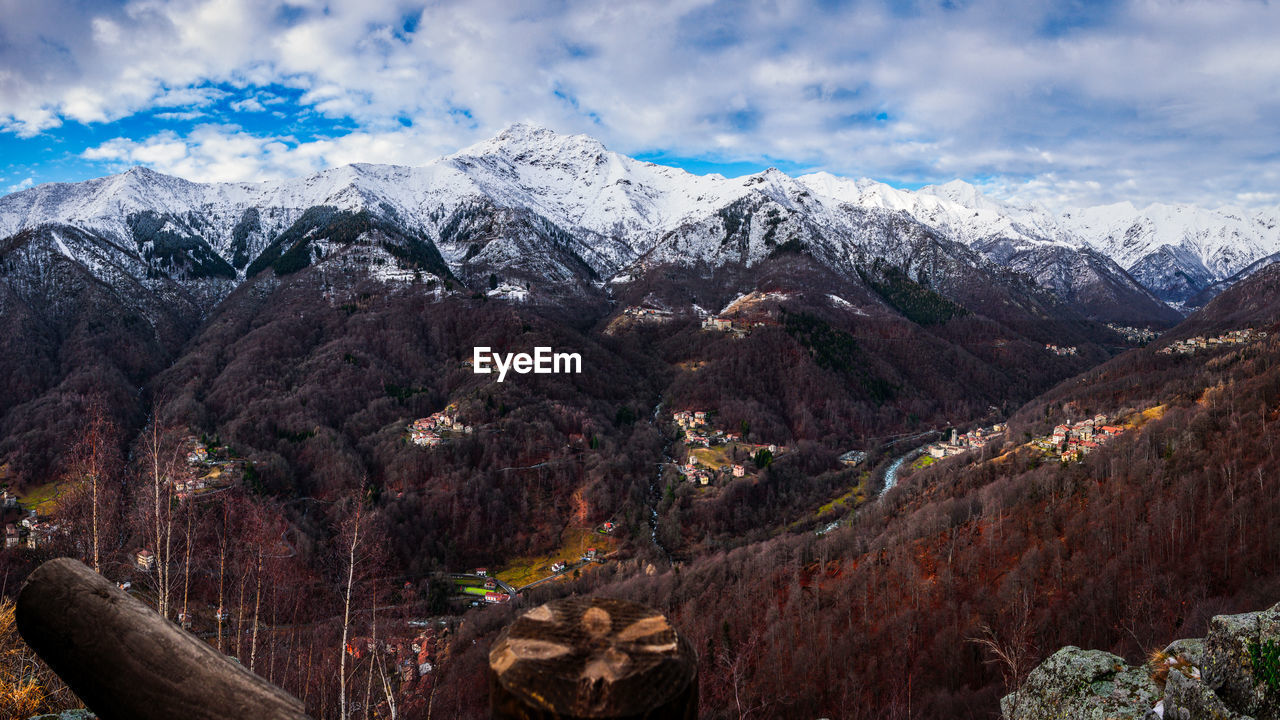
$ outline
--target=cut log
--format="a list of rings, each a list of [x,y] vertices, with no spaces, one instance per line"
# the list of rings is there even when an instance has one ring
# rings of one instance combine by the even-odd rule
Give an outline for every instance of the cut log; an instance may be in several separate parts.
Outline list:
[[[302,703],[169,621],[80,562],[66,557],[47,561],[28,577],[16,601],[16,623],[22,636],[101,720],[130,720],[258,718],[274,720],[307,720]]]
[[[693,720],[697,711],[697,657],[686,639],[659,612],[630,601],[600,598],[572,598],[542,605],[525,613],[497,637],[489,656],[492,717],[496,720],[651,719]]]

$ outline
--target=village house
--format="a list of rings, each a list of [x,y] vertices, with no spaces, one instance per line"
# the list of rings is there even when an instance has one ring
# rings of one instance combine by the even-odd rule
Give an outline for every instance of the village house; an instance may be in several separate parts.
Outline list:
[[[509,594],[498,592],[487,592],[484,596],[484,601],[489,604],[506,603],[510,598]]]
[[[559,573],[565,571],[567,567],[567,563],[564,561],[558,561],[553,563],[550,570],[554,573]]]
[[[17,547],[21,541],[19,528],[13,524],[7,524],[5,528],[5,549]]]
[[[703,330],[711,330],[727,332],[732,330],[732,322],[729,318],[715,317],[704,318],[701,326]]]
[[[433,446],[441,444],[442,438],[434,432],[421,430],[416,430],[411,432],[411,439],[416,445],[423,446]]]
[[[732,473],[733,477],[741,478],[745,476],[745,468],[743,465],[735,464],[732,468]]]
[[[140,569],[146,572],[150,572],[154,567],[156,562],[156,558],[153,552],[145,548],[137,551],[135,558],[136,566]]]

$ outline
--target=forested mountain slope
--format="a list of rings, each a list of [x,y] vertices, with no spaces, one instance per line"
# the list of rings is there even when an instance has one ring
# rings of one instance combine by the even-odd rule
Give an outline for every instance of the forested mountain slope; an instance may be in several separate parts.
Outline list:
[[[773,717],[992,717],[1005,690],[1000,669],[974,639],[992,636],[1028,669],[1064,645],[1105,649],[1135,661],[1177,637],[1200,636],[1211,616],[1271,606],[1280,594],[1280,529],[1272,520],[1280,509],[1276,469],[1280,464],[1280,343],[1273,305],[1280,272],[1269,271],[1242,282],[1193,318],[1203,331],[1217,333],[1251,326],[1271,334],[1251,344],[1183,356],[1158,354],[1158,346],[1132,351],[1078,377],[1024,406],[1011,424],[1013,446],[1056,423],[1101,412],[1124,416],[1132,428],[1079,463],[1061,463],[1029,448],[989,448],[979,457],[960,456],[913,473],[894,490],[857,511],[849,527],[818,537],[808,533],[735,547],[656,574],[623,570],[582,581],[576,590],[638,599],[666,610],[691,637],[702,655],[703,714],[708,717],[736,717],[739,705]],[[456,706],[464,716],[483,716],[464,700],[483,657],[486,630],[478,626],[471,635],[480,643],[455,666]]]

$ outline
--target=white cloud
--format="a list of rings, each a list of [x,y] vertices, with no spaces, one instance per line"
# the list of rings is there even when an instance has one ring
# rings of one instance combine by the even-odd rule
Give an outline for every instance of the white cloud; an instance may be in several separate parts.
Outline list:
[[[426,129],[403,128],[399,130],[377,133],[355,132],[336,138],[300,142],[289,136],[254,136],[233,125],[201,125],[185,136],[166,131],[142,140],[116,138],[84,151],[83,159],[108,162],[116,169],[134,165],[144,165],[164,173],[202,182],[221,181],[247,182],[298,177],[324,168],[359,162],[391,164],[424,164],[452,149],[441,146]]]
[[[250,97],[243,100],[232,102],[230,105],[231,109],[237,112],[264,112],[266,108],[258,98],[254,97]]]
[[[49,0],[6,8],[0,45],[0,128],[23,138],[53,130],[65,122],[106,123],[141,110],[173,107],[171,121],[229,98],[208,84],[241,89],[231,105],[236,112],[272,112],[287,124],[297,118],[264,88],[275,84],[299,91],[307,108],[359,127],[349,138],[282,144],[283,150],[266,150],[272,139],[235,140],[227,131],[183,138],[193,171],[233,176],[257,170],[268,174],[348,157],[369,161],[394,158],[410,139],[442,151],[456,149],[517,120],[532,120],[561,130],[592,133],[620,152],[663,150],[668,156],[712,154],[726,161],[777,158],[841,173],[905,182],[987,177],[1013,192],[1102,201],[1123,198],[1262,203],[1280,171],[1274,150],[1280,139],[1280,7],[1242,1],[1107,4],[1082,19],[1068,2],[975,0],[956,10],[922,5],[909,12],[878,2],[853,2],[830,9],[808,2],[732,4],[693,0],[652,3],[446,1],[424,8],[406,0],[352,0],[284,5],[253,0],[132,0],[86,13],[68,0]],[[413,33],[401,28],[408,17],[417,18]]]
[[[8,186],[7,192],[11,193],[23,190],[33,186],[34,182],[33,177],[27,177],[18,183]]]
[[[187,121],[206,116],[207,113],[200,111],[182,111],[180,112],[170,112],[156,113],[151,117],[164,120]]]

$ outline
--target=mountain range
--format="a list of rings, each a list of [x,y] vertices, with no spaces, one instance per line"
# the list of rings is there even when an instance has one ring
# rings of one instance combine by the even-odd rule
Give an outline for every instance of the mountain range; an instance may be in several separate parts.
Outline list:
[[[147,466],[147,428],[162,429],[175,464],[230,484],[182,505],[188,531],[174,535],[191,568],[225,567],[239,582],[238,623],[261,588],[261,616],[307,632],[268,632],[246,657],[304,658],[274,681],[313,703],[327,702],[312,678],[333,677],[346,527],[379,539],[367,599],[433,618],[468,611],[443,661],[450,664],[399,686],[405,718],[429,706],[450,717],[487,717],[483,678],[491,640],[510,604],[474,611],[451,607],[451,581],[460,568],[547,568],[586,541],[608,548],[608,563],[538,585],[516,603],[536,604],[568,594],[626,597],[668,609],[680,630],[698,639],[703,716],[733,707],[740,692],[764,717],[987,717],[1007,689],[973,638],[1022,627],[1043,649],[1073,642],[1129,655],[1276,592],[1276,397],[1280,396],[1280,248],[1269,213],[1121,204],[1066,212],[998,201],[959,181],[912,191],[822,173],[791,177],[777,170],[732,179],[691,174],[608,152],[599,142],[524,125],[420,168],[350,165],[279,183],[195,183],[144,169],[0,197],[0,485],[24,498],[56,496],[63,541],[0,555],[20,578],[40,557],[83,554],[101,483],[107,568],[138,580],[137,547],[160,547],[145,509],[158,506]],[[511,353],[544,346],[581,354],[583,373],[512,375],[504,383],[473,371],[473,347]],[[1106,414],[1121,432],[1074,463],[1036,444],[1060,424]],[[918,453],[950,431],[1005,425],[982,449],[935,463]],[[199,625],[225,605],[220,571],[190,573]],[[1257,340],[1189,353],[1161,352],[1175,342],[1251,328]],[[420,446],[410,428],[445,414],[467,428]],[[705,432],[726,442],[689,435],[673,421],[680,409],[706,413]],[[216,469],[186,454],[196,440],[220,457]],[[1160,338],[1103,323],[1169,329]],[[279,541],[291,550],[262,560]]]
[[[962,180],[912,191],[818,172],[793,178],[774,169],[744,177],[701,176],[612,153],[592,138],[517,123],[497,136],[421,167],[353,164],[282,182],[198,184],[138,167],[122,174],[71,184],[45,184],[0,198],[0,241],[11,277],[20,259],[46,269],[50,259],[67,258],[107,286],[145,288],[204,313],[248,277],[267,268],[284,275],[340,253],[386,281],[425,278],[528,299],[597,293],[663,266],[754,265],[779,252],[802,252],[849,277],[878,258],[900,268],[913,280],[937,285],[950,267],[987,265],[1021,272],[1088,317],[1105,322],[1169,326],[1189,300],[1204,299],[1280,248],[1280,208],[1256,212],[1162,204],[1139,209],[1127,203],[1054,213],[1042,207],[997,201]]]

